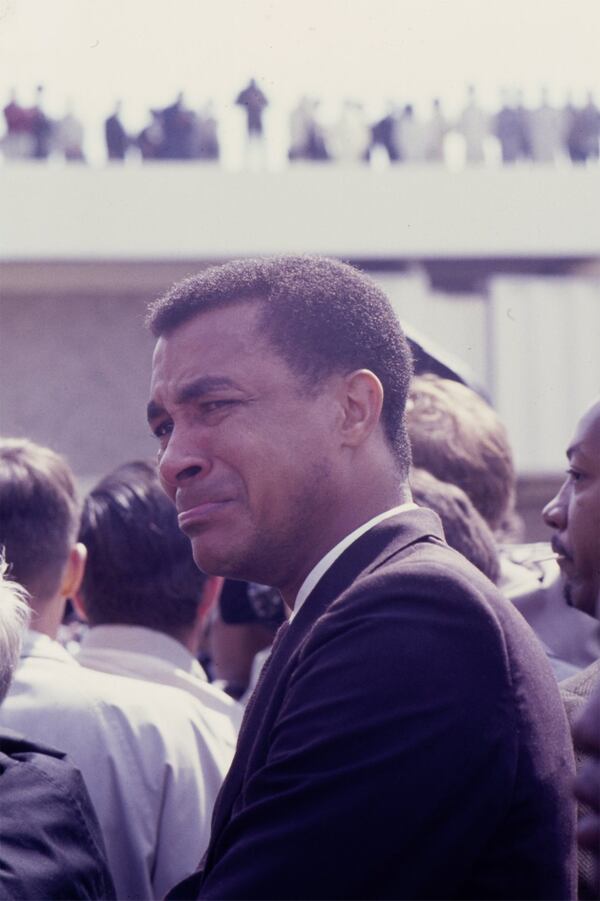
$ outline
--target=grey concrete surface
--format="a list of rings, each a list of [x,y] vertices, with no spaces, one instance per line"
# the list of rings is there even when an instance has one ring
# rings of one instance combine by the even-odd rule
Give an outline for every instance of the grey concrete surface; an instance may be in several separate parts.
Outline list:
[[[3,296],[0,305],[0,429],[3,435],[23,436],[49,446],[67,456],[77,474],[87,481],[128,459],[152,455],[155,449],[145,421],[149,373],[153,341],[143,326],[145,302],[137,296],[74,295],[58,296],[49,285],[48,294],[25,297]]]

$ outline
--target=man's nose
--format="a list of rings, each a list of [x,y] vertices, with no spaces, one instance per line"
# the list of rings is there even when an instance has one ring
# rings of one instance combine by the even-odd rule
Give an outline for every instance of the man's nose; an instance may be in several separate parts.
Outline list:
[[[198,446],[184,437],[179,437],[174,430],[167,445],[159,456],[158,468],[161,481],[169,493],[174,492],[190,479],[200,476],[206,475],[210,468],[210,464],[207,454]]]
[[[567,520],[566,487],[564,483],[558,492],[546,505],[543,509],[542,514],[545,523],[552,529],[561,530],[565,528]]]

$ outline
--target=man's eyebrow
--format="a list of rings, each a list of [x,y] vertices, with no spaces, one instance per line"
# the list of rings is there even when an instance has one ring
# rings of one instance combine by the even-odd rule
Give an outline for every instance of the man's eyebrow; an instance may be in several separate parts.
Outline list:
[[[207,376],[196,379],[181,387],[176,394],[175,399],[175,403],[179,405],[199,398],[213,391],[232,388],[240,389],[234,381],[227,377],[211,376]],[[147,406],[147,418],[149,422],[165,414],[165,408],[152,399]]]
[[[566,453],[566,457],[570,460],[571,458],[576,452],[581,451],[581,443],[576,443],[568,447]]]
[[[204,376],[196,379],[181,387],[177,392],[175,396],[175,402],[179,405],[196,399],[213,391],[238,387],[234,381],[227,377],[221,376]]]

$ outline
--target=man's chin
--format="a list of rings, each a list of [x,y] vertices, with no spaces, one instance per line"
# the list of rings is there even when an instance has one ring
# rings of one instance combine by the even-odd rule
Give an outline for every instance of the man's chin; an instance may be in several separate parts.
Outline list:
[[[564,595],[568,605],[586,614],[594,617],[598,616],[596,593],[588,583],[580,583],[571,580],[567,580],[564,585]]]
[[[575,606],[573,602],[571,584],[566,581],[563,584],[563,595],[568,606],[573,607]]]
[[[230,548],[214,547],[206,540],[206,536],[198,536],[191,539],[193,557],[197,568],[207,575],[244,580],[248,580],[248,576],[240,574],[233,555]]]
[[[193,547],[193,553],[194,561],[199,570],[205,574],[211,576],[225,576],[230,575],[224,571],[226,568],[226,562],[220,557],[216,558],[213,554],[207,553],[205,548],[201,548],[197,550]]]

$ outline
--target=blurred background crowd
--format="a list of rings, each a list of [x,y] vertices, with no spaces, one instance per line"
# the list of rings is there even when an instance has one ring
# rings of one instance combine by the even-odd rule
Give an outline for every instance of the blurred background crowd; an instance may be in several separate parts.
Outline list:
[[[359,100],[344,99],[337,108],[324,115],[319,97],[303,96],[289,112],[287,158],[291,162],[369,163],[376,166],[403,163],[451,164],[458,160],[468,165],[489,163],[516,164],[596,164],[600,154],[600,110],[591,91],[578,103],[567,93],[562,103],[552,103],[547,88],[541,88],[537,105],[526,104],[521,90],[502,90],[496,109],[488,109],[480,102],[475,86],[468,85],[463,107],[454,114],[447,113],[440,98],[432,99],[429,109],[420,109],[411,102],[388,101],[382,115],[374,119]],[[137,132],[128,123],[126,105],[119,101],[102,125],[106,159],[121,162],[127,159],[220,161],[219,108],[209,99],[199,108],[192,108],[181,91],[168,106],[149,109],[147,124]],[[86,162],[86,132],[72,105],[68,105],[61,117],[50,116],[45,110],[43,85],[37,86],[31,106],[21,101],[13,89],[4,108],[5,131],[0,143],[5,160],[61,158],[70,162]],[[245,163],[249,168],[265,166],[267,159],[269,97],[253,77],[232,100],[246,123]]]

